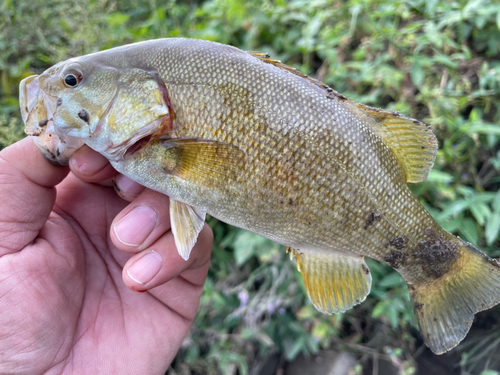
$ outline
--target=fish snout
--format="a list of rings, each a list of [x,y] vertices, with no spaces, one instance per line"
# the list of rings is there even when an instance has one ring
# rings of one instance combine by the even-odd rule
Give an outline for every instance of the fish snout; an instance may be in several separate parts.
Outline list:
[[[33,108],[37,101],[37,97],[40,91],[38,79],[37,75],[27,77],[20,82],[19,93],[19,100],[22,118],[26,125],[28,124],[28,118]],[[31,129],[33,120],[31,120],[29,125],[30,129],[25,129],[28,131],[36,131],[36,129]]]
[[[57,105],[57,98],[47,94],[39,87],[39,76],[31,76],[22,80],[20,84],[20,95],[19,99],[22,117],[25,124],[25,131],[33,140],[35,144],[47,160],[54,165],[59,166],[68,166],[70,158],[74,151],[83,145],[83,141],[76,139],[72,139],[56,132],[54,125],[53,118]]]

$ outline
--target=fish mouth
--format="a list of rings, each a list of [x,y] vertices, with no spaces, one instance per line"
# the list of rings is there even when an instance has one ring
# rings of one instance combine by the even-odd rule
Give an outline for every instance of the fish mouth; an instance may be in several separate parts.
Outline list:
[[[20,84],[20,95],[19,99],[22,117],[25,124],[25,131],[31,138],[37,147],[48,161],[56,166],[68,166],[70,158],[75,151],[83,145],[82,141],[78,139],[66,136],[56,131],[53,120],[54,114],[57,108],[57,98],[49,95],[39,86],[39,76],[31,76],[22,80]]]

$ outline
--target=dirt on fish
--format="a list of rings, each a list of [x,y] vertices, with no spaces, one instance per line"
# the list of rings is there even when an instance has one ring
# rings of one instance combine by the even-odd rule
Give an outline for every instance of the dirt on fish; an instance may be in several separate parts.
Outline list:
[[[395,250],[391,252],[384,257],[384,261],[388,264],[393,268],[397,269],[406,266],[407,256],[408,255],[400,251]]]
[[[399,236],[394,238],[389,241],[390,246],[392,246],[399,250],[400,250],[406,247],[407,239],[407,237],[405,236]]]
[[[418,243],[412,255],[416,264],[420,264],[424,273],[433,277],[438,278],[445,274],[456,260],[459,252],[457,242],[447,241],[440,235],[429,228],[426,229],[427,240],[423,240]]]
[[[364,229],[366,229],[375,222],[380,220],[382,217],[382,215],[380,213],[376,212],[372,212],[368,215]]]

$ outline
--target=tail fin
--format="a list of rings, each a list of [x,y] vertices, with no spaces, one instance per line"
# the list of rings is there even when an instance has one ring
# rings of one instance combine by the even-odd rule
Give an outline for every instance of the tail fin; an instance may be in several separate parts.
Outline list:
[[[432,280],[418,284],[408,284],[411,297],[424,341],[435,354],[443,354],[456,346],[464,339],[472,324],[474,314],[492,307],[500,303],[500,263],[482,253],[469,244],[462,241],[459,247],[459,256],[457,260],[446,274]]]

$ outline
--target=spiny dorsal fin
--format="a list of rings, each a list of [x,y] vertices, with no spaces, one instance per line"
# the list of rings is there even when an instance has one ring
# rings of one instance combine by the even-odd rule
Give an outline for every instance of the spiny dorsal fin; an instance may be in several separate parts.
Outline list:
[[[297,267],[303,278],[305,288],[310,299],[314,306],[320,311],[326,314],[338,313],[343,312],[364,301],[370,290],[371,284],[371,275],[363,257],[357,256],[346,256],[337,254],[304,252],[289,248],[290,256],[295,255],[297,262]]]
[[[438,147],[437,139],[430,128],[418,120],[412,119],[402,115],[397,112],[383,110],[356,103],[349,100],[344,103],[358,114],[363,114],[372,119],[373,128],[383,139],[396,156],[405,172],[406,182],[420,182],[426,180],[429,172],[432,168],[437,153]]]
[[[307,80],[321,88],[325,90],[327,95],[331,95],[332,97],[336,97],[343,100],[348,99],[327,85],[320,81],[307,75],[292,67],[282,63],[280,60],[272,59],[269,54],[265,53],[257,52],[248,52],[252,55],[258,58],[264,62],[280,68]]]

